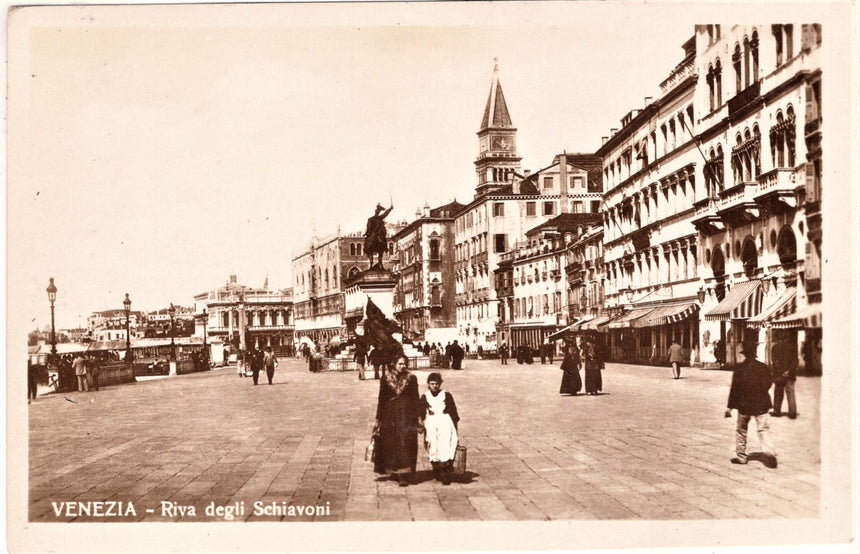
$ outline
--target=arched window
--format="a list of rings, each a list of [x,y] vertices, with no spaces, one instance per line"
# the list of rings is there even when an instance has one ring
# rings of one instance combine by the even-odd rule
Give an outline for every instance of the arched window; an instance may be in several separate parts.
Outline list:
[[[715,64],[714,75],[716,87],[716,107],[719,107],[722,103],[722,96],[721,73],[722,69],[720,60],[718,58]]]
[[[754,30],[752,34],[752,38],[750,42],[751,47],[752,67],[752,81],[754,82],[758,81],[759,77],[759,40],[757,31]]]
[[[356,245],[355,243],[351,243],[350,246],[350,254],[351,256],[355,256],[356,254]]]
[[[797,243],[795,234],[790,226],[785,225],[780,230],[777,241],[777,253],[781,264],[793,266],[797,261]]]
[[[361,256],[362,254],[362,244],[360,243],[359,242],[356,246],[356,254],[357,256]]]
[[[750,85],[750,69],[751,47],[749,39],[745,37],[743,43],[743,61],[744,89]]]
[[[796,136],[796,119],[793,108],[790,104],[787,109],[787,119],[785,133],[785,137],[787,160],[788,167],[793,168],[796,162],[795,140]]]
[[[431,239],[429,242],[429,247],[430,251],[429,260],[435,261],[439,260],[439,239]]]
[[[741,48],[739,44],[736,44],[732,58],[732,61],[735,74],[736,94],[742,90],[742,59]]]
[[[753,145],[750,151],[750,154],[752,158],[753,172],[753,176],[756,180],[761,174],[760,131],[757,125],[754,125],[753,130]]]
[[[725,296],[725,261],[723,253],[719,246],[713,249],[711,260],[711,268],[716,282],[715,289],[715,293],[718,301],[722,301]]]

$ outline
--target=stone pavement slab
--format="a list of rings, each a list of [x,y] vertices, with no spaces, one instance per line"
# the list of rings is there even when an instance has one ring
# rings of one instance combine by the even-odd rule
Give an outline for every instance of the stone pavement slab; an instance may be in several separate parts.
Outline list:
[[[358,381],[356,373],[309,373],[299,360],[283,360],[273,384],[253,386],[249,378],[239,378],[231,368],[103,388],[97,392],[42,395],[30,405],[29,514],[30,521],[458,521],[817,518],[820,490],[820,378],[800,377],[797,384],[799,419],[771,418],[771,429],[781,465],[774,470],[755,463],[737,467],[728,463],[733,454],[734,420],[722,417],[731,376],[728,372],[685,369],[683,379],[673,380],[669,368],[607,364],[601,396],[559,396],[559,365],[502,365],[492,360],[469,360],[465,371],[443,370],[444,388],[454,393],[461,416],[461,443],[468,447],[468,471],[464,481],[445,486],[435,481],[421,450],[415,484],[405,488],[375,473],[363,457],[373,423],[378,381]],[[96,503],[124,509],[122,516],[103,516]],[[423,392],[429,370],[416,371]],[[750,449],[758,448],[756,433],[750,430]]]

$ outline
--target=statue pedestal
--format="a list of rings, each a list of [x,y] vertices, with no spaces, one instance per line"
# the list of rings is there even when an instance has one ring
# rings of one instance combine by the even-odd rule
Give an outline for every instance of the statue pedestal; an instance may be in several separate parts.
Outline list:
[[[396,278],[390,271],[377,268],[371,268],[344,281],[345,296],[344,303],[347,332],[350,337],[354,337],[356,324],[363,319],[365,307],[369,298],[380,309],[387,318],[395,321],[393,305],[393,291],[397,282]]]

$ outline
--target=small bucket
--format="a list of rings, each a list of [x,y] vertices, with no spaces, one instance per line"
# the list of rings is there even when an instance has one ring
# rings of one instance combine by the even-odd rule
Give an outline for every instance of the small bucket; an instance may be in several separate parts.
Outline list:
[[[457,446],[454,457],[453,462],[453,466],[452,468],[454,475],[461,476],[465,475],[466,471],[467,455],[467,448],[464,446]]]

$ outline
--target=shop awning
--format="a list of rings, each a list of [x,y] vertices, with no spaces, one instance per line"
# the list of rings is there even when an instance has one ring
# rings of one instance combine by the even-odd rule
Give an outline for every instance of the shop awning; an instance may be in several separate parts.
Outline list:
[[[700,306],[696,303],[690,303],[670,306],[664,306],[656,308],[649,314],[643,317],[638,318],[632,322],[632,327],[649,327],[669,324],[678,322],[697,313]]]
[[[753,327],[761,327],[767,323],[783,318],[795,313],[797,309],[796,304],[796,287],[792,286],[787,288],[777,299],[765,308],[757,315],[750,318],[747,323]]]
[[[612,329],[625,328],[632,327],[634,321],[647,315],[655,311],[654,307],[644,308],[632,309],[631,311],[627,312],[618,318],[608,323],[608,327]]]
[[[774,320],[771,326],[776,329],[785,329],[805,327],[806,328],[821,328],[822,324],[821,311],[821,305],[818,303],[808,305],[798,310],[793,314],[783,318]]]
[[[557,340],[561,338],[570,330],[576,326],[579,320],[578,321],[559,330],[547,336],[548,341],[553,341]]]
[[[756,315],[760,312],[762,299],[759,279],[736,284],[731,289],[724,299],[712,310],[705,315],[705,319],[711,321],[726,321],[732,319],[746,319]]]
[[[579,330],[586,331],[599,331],[601,326],[605,325],[613,319],[613,316],[607,315],[603,315],[594,318],[579,325]]]

